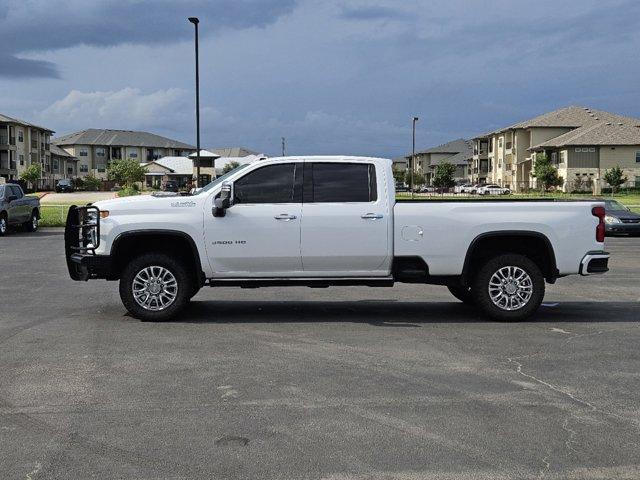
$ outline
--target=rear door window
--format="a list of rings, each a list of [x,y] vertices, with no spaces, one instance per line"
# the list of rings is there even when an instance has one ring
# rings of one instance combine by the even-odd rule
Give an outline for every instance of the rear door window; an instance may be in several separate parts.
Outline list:
[[[373,202],[377,200],[377,187],[375,169],[374,164],[360,163],[341,163],[335,162],[331,163],[313,162],[310,168],[306,168],[305,175],[310,172],[312,179],[311,183],[305,178],[305,200],[317,203],[353,202]],[[310,195],[306,190],[311,187]]]

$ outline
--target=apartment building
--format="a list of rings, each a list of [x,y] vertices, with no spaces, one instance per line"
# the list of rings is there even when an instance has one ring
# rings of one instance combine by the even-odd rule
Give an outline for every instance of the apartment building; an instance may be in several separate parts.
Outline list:
[[[416,152],[413,168],[416,173],[424,174],[427,185],[431,185],[437,165],[444,163],[450,163],[456,166],[454,177],[457,183],[469,181],[472,173],[471,167],[473,158],[473,141],[461,138],[438,146]],[[409,160],[411,155],[405,157]]]
[[[580,106],[569,106],[474,138],[474,149],[477,153],[478,167],[480,172],[484,154],[483,145],[486,150],[487,168],[486,181],[499,184],[517,191],[524,191],[535,187],[535,179],[531,175],[536,156],[542,154],[548,155],[556,165],[565,180],[564,190],[571,190],[576,176],[590,178],[593,184],[601,184],[606,169],[618,164],[634,179],[640,164],[640,157],[636,157],[636,151],[640,150],[637,136],[640,119],[633,118]]]
[[[132,159],[141,162],[150,162],[165,157],[185,157],[196,150],[194,146],[178,141],[147,132],[123,130],[97,129],[89,129],[52,139],[53,143],[78,159],[77,166],[77,176],[84,177],[91,174],[101,179],[107,179],[107,167],[112,160],[121,159]]]
[[[51,165],[52,179],[54,182],[60,179],[71,178],[76,178],[78,175],[77,163],[78,159],[63,149],[52,143],[50,147],[51,157]]]
[[[50,140],[53,130],[5,115],[0,113],[0,176],[7,181],[14,181],[19,179],[22,172],[31,164],[41,164],[41,178],[36,187],[40,188],[52,187],[53,177],[58,171],[54,169],[51,161]]]

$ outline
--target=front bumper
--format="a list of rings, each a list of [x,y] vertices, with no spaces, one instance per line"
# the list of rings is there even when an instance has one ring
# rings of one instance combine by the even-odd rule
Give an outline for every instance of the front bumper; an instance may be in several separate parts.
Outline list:
[[[95,250],[99,246],[100,230],[100,213],[97,207],[89,206],[83,207],[71,206],[67,218],[65,230],[65,251],[66,261],[70,277],[77,281],[85,281],[91,279],[110,279],[112,270],[112,257],[108,255],[96,255]],[[94,212],[93,219],[87,212]]]
[[[105,255],[97,255],[74,253],[67,259],[68,270],[72,279],[78,281],[86,281],[90,279],[111,279],[112,265],[112,260],[111,256]]]
[[[610,256],[609,252],[601,251],[589,251],[583,258],[580,265],[579,272],[583,276],[606,273],[608,270],[608,261]]]
[[[618,224],[606,224],[605,231],[607,236],[622,235],[640,235],[640,223],[620,223]]]

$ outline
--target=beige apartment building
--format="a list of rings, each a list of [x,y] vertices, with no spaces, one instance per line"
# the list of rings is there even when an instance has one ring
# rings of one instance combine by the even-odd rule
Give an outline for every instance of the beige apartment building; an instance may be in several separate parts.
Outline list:
[[[77,159],[77,177],[84,177],[91,174],[98,178],[107,180],[107,167],[112,160],[121,159],[132,159],[143,163],[150,162],[165,157],[185,157],[196,150],[194,146],[151,133],[138,131],[101,129],[88,129],[60,137],[54,138],[52,142],[63,149]]]
[[[633,182],[637,178],[640,159],[635,153],[640,149],[640,119],[633,118],[580,106],[571,106],[544,114],[534,118],[474,138],[473,172],[478,161],[479,173],[485,156],[487,171],[485,181],[498,184],[516,191],[525,191],[535,187],[535,180],[530,174],[537,155],[544,154],[550,157],[565,180],[564,191],[571,191],[578,183],[577,178],[584,179],[584,184],[592,184],[595,189],[602,185],[605,170],[619,164]],[[481,181],[481,175],[472,178]]]
[[[6,181],[17,181],[24,170],[31,164],[41,164],[41,178],[36,187],[40,188],[52,188],[55,175],[60,173],[59,166],[55,169],[51,160],[50,141],[53,130],[5,115],[0,114],[0,176]]]
[[[468,181],[472,173],[471,165],[473,158],[473,141],[460,138],[438,146],[416,152],[414,164],[414,171],[425,176],[426,185],[431,185],[437,165],[444,163],[450,163],[456,166],[454,177],[457,183]],[[405,159],[410,160],[411,155],[408,155]]]

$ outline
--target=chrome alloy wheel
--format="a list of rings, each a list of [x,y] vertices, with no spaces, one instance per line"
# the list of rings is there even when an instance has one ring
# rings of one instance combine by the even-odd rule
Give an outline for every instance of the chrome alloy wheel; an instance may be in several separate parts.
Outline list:
[[[503,310],[510,311],[518,310],[525,306],[531,298],[533,293],[533,283],[531,278],[527,272],[521,268],[516,266],[506,266],[501,268],[492,275],[489,281],[488,289],[491,300],[495,306]]]
[[[38,220],[37,215],[33,215],[31,220],[32,226],[32,228],[34,231],[37,230],[38,224]]]
[[[2,216],[0,216],[0,234],[2,234],[6,233],[7,229],[7,223],[4,217]]]
[[[132,292],[135,300],[142,308],[152,311],[160,311],[165,309],[172,305],[176,299],[178,291],[178,284],[176,278],[170,271],[163,267],[159,266],[150,266],[139,271],[132,281]]]

